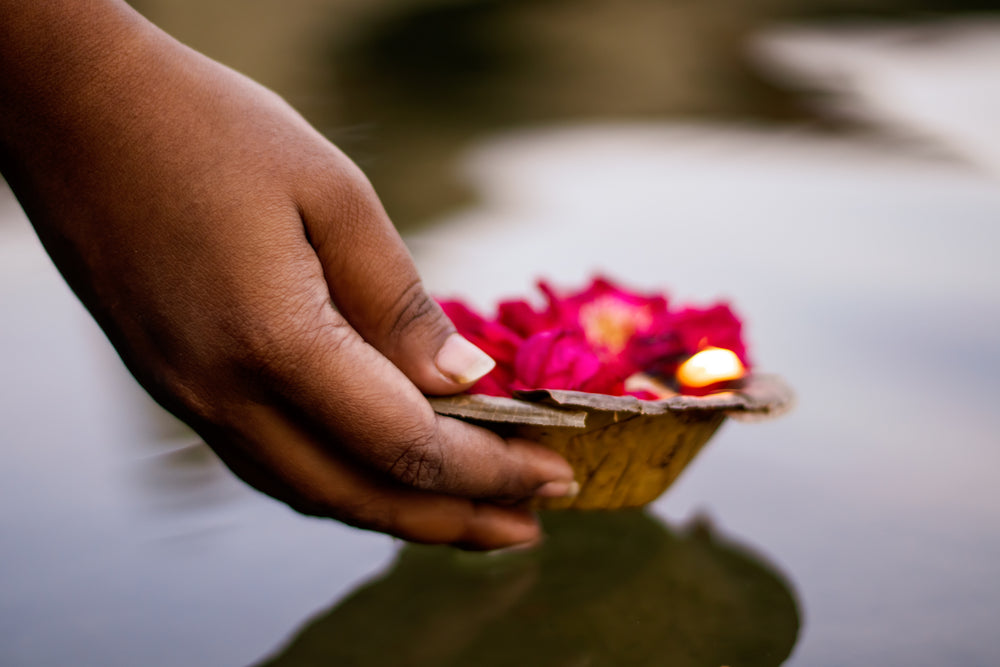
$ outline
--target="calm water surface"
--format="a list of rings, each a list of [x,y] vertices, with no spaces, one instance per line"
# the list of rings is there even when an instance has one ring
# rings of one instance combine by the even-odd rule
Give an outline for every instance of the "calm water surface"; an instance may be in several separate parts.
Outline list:
[[[828,122],[802,111],[799,98],[753,71],[737,48],[708,48],[757,25],[771,9],[741,7],[729,24],[710,2],[687,19],[701,40],[674,38],[675,58],[642,52],[609,66],[593,36],[578,48],[594,56],[578,69],[546,50],[541,75],[494,51],[512,47],[491,30],[515,24],[521,50],[546,41],[561,45],[611,17],[639,35],[654,19],[624,9],[573,19],[561,3],[483,3],[481,11],[378,12],[342,2],[358,30],[339,29],[335,52],[357,54],[335,81],[378,81],[349,105],[320,85],[328,70],[247,55],[246,68],[286,82],[283,92],[348,141],[389,190],[390,211],[409,224],[408,241],[431,289],[487,306],[501,296],[527,292],[540,274],[572,287],[599,269],[642,289],[668,288],[678,300],[729,297],[745,316],[758,365],[784,375],[800,394],[797,410],[776,422],[727,424],[674,487],[644,513],[545,516],[549,540],[537,553],[487,556],[405,546],[388,538],[301,516],[241,485],[196,439],[147,400],[51,267],[11,199],[0,197],[0,660],[2,665],[780,665],[1000,665],[1000,495],[993,477],[1000,463],[996,379],[1000,374],[999,180],[945,150],[854,132],[830,134]],[[454,39],[454,25],[480,37],[458,47],[482,51],[407,109],[380,114],[439,61],[385,64],[387,41],[414,23]],[[142,7],[176,32],[185,25],[163,2]],[[511,105],[496,109],[496,91],[470,85],[485,70]],[[303,13],[289,34],[310,34],[318,23]],[[460,103],[472,111],[464,124],[440,108]],[[619,95],[591,95],[611,83],[620,85]],[[544,88],[555,72],[565,73],[555,91]],[[716,79],[701,76],[708,61],[717,65]],[[230,30],[254,19],[248,9]]]

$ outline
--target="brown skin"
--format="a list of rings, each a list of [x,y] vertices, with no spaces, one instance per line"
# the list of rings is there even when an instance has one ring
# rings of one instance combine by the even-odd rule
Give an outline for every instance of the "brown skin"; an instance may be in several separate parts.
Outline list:
[[[423,394],[449,394],[468,388],[440,371],[433,360],[453,327],[422,287],[413,262],[365,177],[356,166],[272,92],[172,40],[118,0],[0,0],[0,166],[54,261],[142,385],[163,405],[192,426],[234,471],[250,483],[299,510],[413,540],[488,549],[534,541],[540,533],[534,516],[514,504],[533,495],[547,482],[571,482],[573,472],[561,458],[536,443],[503,440],[482,429],[434,414]]]

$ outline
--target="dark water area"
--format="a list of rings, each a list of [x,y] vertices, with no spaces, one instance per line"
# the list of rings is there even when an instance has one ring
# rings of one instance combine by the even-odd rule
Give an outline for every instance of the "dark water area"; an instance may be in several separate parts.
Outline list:
[[[611,513],[565,513],[546,516],[547,537],[544,549],[482,557],[440,547],[405,547],[385,575],[352,593],[332,610],[311,621],[274,659],[261,664],[273,666],[317,664],[418,665],[607,664],[692,666],[710,664],[775,665],[788,657],[797,637],[799,622],[796,602],[787,583],[759,557],[717,538],[709,526],[699,522],[681,531],[671,529],[640,511],[625,510]]]
[[[50,265],[11,198],[0,195],[0,665],[432,665],[983,666],[1000,664],[1000,493],[993,477],[1000,460],[996,381],[1000,368],[999,179],[948,145],[868,125],[859,115],[834,113],[828,82],[785,78],[763,64],[753,40],[771,27],[806,20],[814,27],[934,21],[990,9],[985,2],[670,2],[261,0],[136,0],[135,6],[178,38],[274,88],[364,167],[405,236],[431,289],[484,304],[525,288],[540,274],[571,285],[599,267],[644,290],[666,285],[691,298],[730,297],[746,317],[755,360],[794,385],[800,401],[792,413],[764,424],[727,423],[670,490],[642,512],[546,515],[547,541],[533,552],[486,555],[412,545],[296,513],[239,482],[194,435],[146,398]]]

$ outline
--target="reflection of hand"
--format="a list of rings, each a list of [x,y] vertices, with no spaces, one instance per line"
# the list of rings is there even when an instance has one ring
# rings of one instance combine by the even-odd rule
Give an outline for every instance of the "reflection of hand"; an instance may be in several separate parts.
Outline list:
[[[5,19],[0,33],[0,165],[61,271],[99,322],[135,376],[164,405],[191,424],[239,476],[300,510],[415,540],[491,548],[535,539],[538,529],[531,515],[508,504],[535,494],[558,495],[568,490],[572,469],[553,452],[524,441],[507,442],[484,430],[434,414],[421,392],[443,394],[459,392],[489,369],[488,359],[460,337],[423,290],[412,261],[365,178],[352,163],[272,93],[175,42],[114,1],[30,3],[0,0]],[[472,499],[503,500],[507,507]]]

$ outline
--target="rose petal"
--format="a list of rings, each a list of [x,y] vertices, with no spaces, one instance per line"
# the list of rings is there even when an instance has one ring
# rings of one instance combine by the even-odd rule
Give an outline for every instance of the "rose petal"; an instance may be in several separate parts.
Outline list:
[[[502,301],[498,307],[497,321],[524,338],[528,338],[535,333],[554,328],[556,324],[548,312],[535,310],[527,301],[521,300]]]

